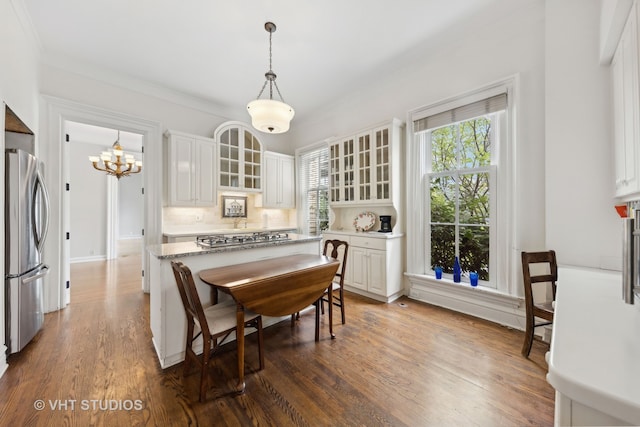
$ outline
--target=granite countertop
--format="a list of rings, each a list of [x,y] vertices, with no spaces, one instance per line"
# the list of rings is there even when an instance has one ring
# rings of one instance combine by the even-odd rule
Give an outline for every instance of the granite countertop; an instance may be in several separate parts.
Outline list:
[[[228,228],[224,229],[216,228],[212,225],[199,224],[195,225],[167,225],[163,226],[163,235],[170,237],[179,237],[203,235],[226,234],[233,234],[259,232],[274,231],[285,231],[296,230],[296,227],[279,227],[257,228]]]
[[[290,240],[282,241],[256,242],[213,248],[209,248],[200,246],[194,241],[190,242],[168,243],[148,246],[147,251],[152,255],[160,259],[166,259],[217,253],[247,250],[247,249],[262,248],[275,246],[309,242],[321,240],[321,236],[312,236],[289,233]]]
[[[332,234],[336,234],[353,236],[360,237],[369,237],[385,239],[399,238],[404,236],[404,233],[398,233],[394,232],[386,233],[375,231],[360,232],[353,230],[326,230],[322,233]]]
[[[558,275],[556,302],[547,380],[559,392],[577,402],[634,425],[640,425],[640,338],[640,301],[636,301],[636,305],[625,305],[621,293],[621,273],[577,268],[560,268]]]

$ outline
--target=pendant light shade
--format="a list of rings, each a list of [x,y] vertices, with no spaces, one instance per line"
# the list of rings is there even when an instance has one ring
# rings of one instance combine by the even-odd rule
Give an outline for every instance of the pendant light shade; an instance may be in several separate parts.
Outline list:
[[[259,131],[274,134],[288,132],[290,123],[295,113],[293,108],[284,102],[276,83],[276,74],[272,71],[271,36],[276,29],[276,25],[268,21],[265,25],[265,29],[269,34],[269,70],[265,75],[266,79],[256,100],[248,102],[247,109],[252,119],[252,126]],[[268,84],[269,86],[269,99],[259,99]],[[273,100],[273,90],[274,86],[281,100]]]
[[[248,104],[247,108],[252,118],[252,124],[255,129],[267,133],[283,133],[288,131],[290,126],[290,122],[294,115],[294,110],[286,103],[270,99],[256,99]]]

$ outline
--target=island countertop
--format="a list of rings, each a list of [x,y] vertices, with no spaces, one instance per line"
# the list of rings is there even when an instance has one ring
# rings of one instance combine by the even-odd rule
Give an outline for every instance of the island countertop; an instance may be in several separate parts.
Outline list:
[[[640,425],[640,334],[640,301],[636,301],[636,305],[626,305],[622,299],[621,276],[620,272],[574,268],[560,268],[558,276],[555,314],[549,360],[548,382],[560,393],[575,402],[633,425]],[[576,424],[576,409],[567,409],[563,415],[563,408],[556,397],[556,425]],[[573,417],[573,422],[567,422],[567,417]]]
[[[147,251],[152,255],[159,259],[166,259],[217,253],[222,253],[275,246],[288,245],[313,241],[320,241],[323,237],[289,233],[290,240],[280,241],[256,242],[234,245],[211,248],[200,246],[194,241],[184,242],[168,243],[148,246]]]

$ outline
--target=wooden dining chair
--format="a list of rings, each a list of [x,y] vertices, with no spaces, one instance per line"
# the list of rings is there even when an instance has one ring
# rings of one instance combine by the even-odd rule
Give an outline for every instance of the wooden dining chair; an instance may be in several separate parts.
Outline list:
[[[189,268],[180,262],[173,261],[171,264],[187,319],[187,331],[183,375],[188,376],[192,361],[200,366],[200,382],[199,401],[204,401],[208,387],[209,365],[210,359],[216,351],[236,328],[237,324],[236,311],[236,304],[232,301],[216,304],[203,309],[192,274]],[[259,369],[263,370],[264,365],[262,319],[261,315],[245,310],[245,327],[256,328],[258,335]],[[199,357],[193,349],[193,345],[198,336],[202,336],[203,346],[203,353]]]
[[[344,282],[348,251],[349,246],[348,242],[340,240],[325,240],[324,244],[323,255],[340,260],[340,265],[333,281],[330,287],[331,292],[333,292],[332,300],[334,305],[340,307],[342,324],[345,324],[346,317],[345,316],[344,293]],[[322,311],[324,314],[324,303],[328,302],[327,293],[329,292],[329,288],[321,300]]]
[[[541,326],[552,325],[554,318],[554,312],[553,301],[555,301],[556,289],[556,282],[558,278],[558,273],[555,250],[540,252],[521,252],[525,298],[526,318],[526,322],[525,337],[522,349],[522,355],[528,358],[532,346],[534,335],[534,329]],[[552,301],[536,302],[534,298],[534,286],[538,288],[544,286],[545,293],[551,285]],[[531,269],[531,265],[538,265],[535,269],[543,269],[545,270],[536,274],[532,274]],[[536,323],[536,318],[542,319],[544,322]]]

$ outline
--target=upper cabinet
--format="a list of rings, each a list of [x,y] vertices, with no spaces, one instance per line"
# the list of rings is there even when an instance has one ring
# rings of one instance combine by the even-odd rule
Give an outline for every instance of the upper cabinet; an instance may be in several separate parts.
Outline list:
[[[215,206],[217,201],[216,170],[216,145],[213,139],[197,136],[175,131],[166,131],[168,146],[167,152],[168,172],[167,176],[168,206]]]
[[[394,118],[390,123],[364,130],[353,136],[339,138],[330,143],[330,200],[332,205],[395,205],[400,194],[401,173],[400,169],[401,153],[401,122]]]
[[[614,149],[615,161],[615,191],[617,197],[627,200],[637,198],[640,193],[640,158],[640,89],[639,84],[640,70],[638,64],[639,51],[638,30],[637,26],[638,20],[637,4],[634,2],[623,30],[611,64],[613,96]]]
[[[219,187],[226,190],[261,191],[262,187],[261,177],[262,171],[262,145],[247,125],[239,122],[226,122],[215,130],[214,138],[218,145],[219,155],[219,167],[218,171],[219,177]]]
[[[264,152],[264,167],[265,179],[262,200],[262,207],[267,208],[288,209],[295,208],[295,164],[293,156],[271,152]]]

